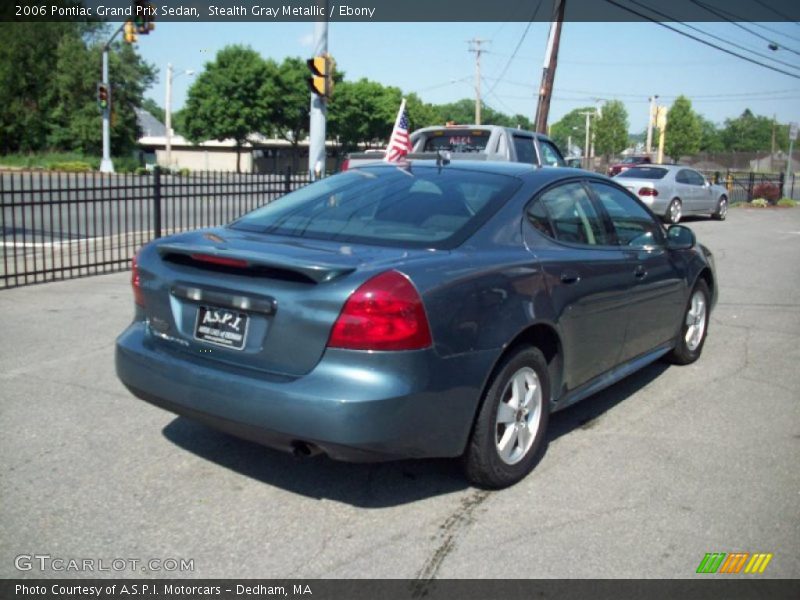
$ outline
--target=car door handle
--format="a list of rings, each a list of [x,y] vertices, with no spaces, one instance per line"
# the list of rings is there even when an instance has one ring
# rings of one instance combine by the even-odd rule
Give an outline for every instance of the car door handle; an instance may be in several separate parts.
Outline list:
[[[634,276],[637,280],[641,280],[644,279],[647,274],[647,272],[645,268],[641,265],[638,265],[634,271]]]
[[[569,284],[574,284],[580,281],[580,277],[578,273],[572,270],[562,271],[560,278],[562,283]]]

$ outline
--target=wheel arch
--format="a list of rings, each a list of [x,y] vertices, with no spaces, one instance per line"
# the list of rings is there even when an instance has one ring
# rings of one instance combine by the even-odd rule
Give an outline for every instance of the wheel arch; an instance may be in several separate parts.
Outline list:
[[[551,407],[557,390],[561,390],[563,378],[563,348],[560,336],[555,328],[550,323],[538,322],[528,326],[517,334],[504,348],[495,361],[481,388],[479,401],[476,405],[472,420],[470,433],[473,431],[485,399],[486,394],[494,381],[500,366],[506,358],[524,347],[529,346],[538,348],[544,356],[548,368],[551,396],[549,403]]]

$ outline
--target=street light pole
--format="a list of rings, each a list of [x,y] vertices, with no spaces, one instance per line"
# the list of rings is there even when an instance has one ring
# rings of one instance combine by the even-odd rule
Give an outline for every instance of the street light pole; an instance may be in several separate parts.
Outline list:
[[[171,169],[172,160],[171,159],[171,140],[172,136],[171,117],[171,104],[173,68],[171,63],[168,63],[167,68],[166,86],[165,109],[166,146],[166,168]]]
[[[172,90],[172,82],[175,77],[185,74],[190,76],[195,73],[191,69],[180,72],[175,76],[172,64],[168,62],[167,69],[166,87],[165,108],[166,148],[166,168],[172,169],[172,158],[171,154],[172,142],[172,123],[171,112]]]

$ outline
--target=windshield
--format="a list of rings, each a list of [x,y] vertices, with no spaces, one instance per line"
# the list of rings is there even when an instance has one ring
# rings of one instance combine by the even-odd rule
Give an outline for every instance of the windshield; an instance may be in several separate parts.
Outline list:
[[[483,152],[486,148],[487,144],[489,140],[490,132],[485,130],[464,130],[459,129],[455,130],[434,131],[427,134],[428,136],[423,147],[423,152],[433,152],[441,150],[453,152],[469,153],[470,152]]]
[[[384,166],[363,167],[329,177],[295,191],[246,215],[232,224],[232,228],[287,236],[369,244],[411,247],[453,248],[477,230],[514,192],[522,182],[517,178],[485,172],[411,165],[406,167]]]
[[[668,173],[667,169],[655,167],[647,167],[644,166],[640,167],[633,167],[617,175],[617,178],[624,178],[647,179],[656,180],[661,179]]]

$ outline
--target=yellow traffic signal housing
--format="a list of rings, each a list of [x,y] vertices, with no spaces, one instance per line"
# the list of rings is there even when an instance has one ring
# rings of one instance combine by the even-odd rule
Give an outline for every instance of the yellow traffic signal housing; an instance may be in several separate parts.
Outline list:
[[[312,77],[307,80],[310,89],[314,93],[323,98],[330,98],[333,91],[333,74],[335,67],[335,62],[330,55],[325,54],[307,60],[307,64],[312,73]]]
[[[124,25],[124,41],[131,44],[136,43],[138,39],[136,33],[136,25],[131,21],[126,21]]]

